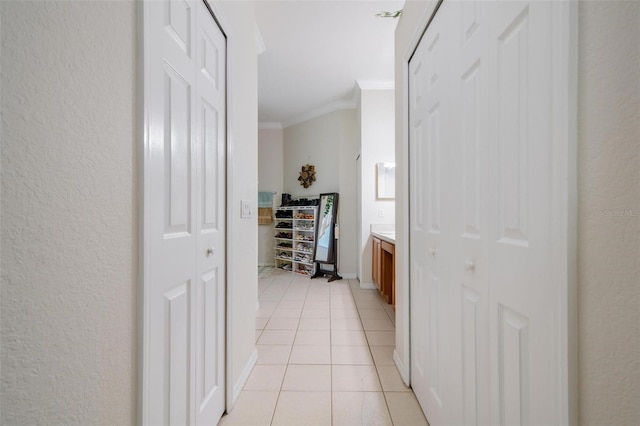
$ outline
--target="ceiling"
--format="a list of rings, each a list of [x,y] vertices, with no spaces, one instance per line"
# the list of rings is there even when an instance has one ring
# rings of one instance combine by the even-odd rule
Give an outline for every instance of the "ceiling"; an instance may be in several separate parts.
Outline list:
[[[393,82],[394,68],[394,31],[398,19],[376,17],[381,11],[395,11],[401,9],[404,1],[332,0],[304,0],[270,1],[256,1],[256,17],[259,30],[266,49],[259,57],[259,122],[264,123],[280,123],[286,126],[315,111],[326,109],[343,101],[352,101],[354,84],[358,81],[373,84]]]

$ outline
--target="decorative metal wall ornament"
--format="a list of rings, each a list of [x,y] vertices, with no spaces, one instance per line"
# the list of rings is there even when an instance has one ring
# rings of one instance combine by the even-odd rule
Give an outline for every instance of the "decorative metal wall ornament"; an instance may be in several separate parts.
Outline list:
[[[376,16],[384,18],[397,18],[401,16],[403,11],[402,9],[392,12],[388,11],[384,11],[377,14],[376,15]]]
[[[309,188],[313,183],[316,179],[315,174],[315,166],[307,164],[301,167],[301,171],[298,180],[304,188]]]

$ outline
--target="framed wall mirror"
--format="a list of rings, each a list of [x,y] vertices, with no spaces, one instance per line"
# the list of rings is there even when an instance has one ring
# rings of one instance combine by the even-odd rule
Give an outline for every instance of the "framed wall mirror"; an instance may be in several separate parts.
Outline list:
[[[395,199],[395,163],[377,163],[376,165],[377,199]]]
[[[338,195],[337,193],[326,193],[320,195],[319,202],[317,233],[315,242],[314,259],[315,262],[328,263],[334,262],[335,256],[335,229]]]

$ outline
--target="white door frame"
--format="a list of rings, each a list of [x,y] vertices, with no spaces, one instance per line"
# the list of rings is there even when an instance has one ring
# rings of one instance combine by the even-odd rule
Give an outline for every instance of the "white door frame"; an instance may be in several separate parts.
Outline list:
[[[355,155],[356,171],[356,193],[357,213],[356,218],[357,236],[357,262],[356,275],[359,282],[362,282],[362,241],[362,186],[361,166],[362,162],[361,153],[360,151]]]
[[[554,218],[553,229],[562,231],[567,237],[562,246],[552,247],[554,258],[560,259],[551,275],[565,284],[558,291],[557,298],[565,315],[560,316],[559,346],[566,348],[565,353],[559,355],[559,369],[556,373],[566,375],[565,387],[558,390],[562,400],[558,401],[562,414],[562,424],[577,424],[578,407],[577,356],[577,153],[578,13],[578,6],[573,2],[556,2],[554,17],[566,25],[566,31],[554,35],[559,40],[554,46],[553,59],[563,71],[553,75],[552,90],[563,94],[561,103],[554,105],[554,116],[564,118],[555,122],[552,131],[556,175],[551,178],[555,184],[553,192],[554,204],[562,209]],[[409,229],[410,221],[409,118],[409,62],[428,26],[443,0],[432,0],[427,6],[402,57],[401,69],[404,80],[401,88],[402,98],[402,135],[401,148],[402,168],[401,181],[403,222],[405,226],[401,230],[400,247],[404,255],[397,266],[405,280],[399,283],[402,287],[403,297],[397,313],[400,322],[407,325],[396,339],[398,347],[394,353],[394,360],[406,385],[410,384],[411,371],[410,306],[410,236]]]
[[[141,142],[137,148],[138,206],[139,211],[138,216],[139,237],[138,252],[138,277],[139,285],[137,293],[138,299],[137,309],[138,327],[138,352],[137,375],[138,388],[137,397],[137,424],[144,424],[147,406],[145,367],[148,357],[146,339],[147,334],[144,321],[148,307],[148,301],[144,299],[148,292],[149,282],[148,264],[147,215],[145,208],[148,202],[148,192],[145,179],[145,153],[149,138],[149,118],[145,106],[146,102],[145,81],[145,63],[146,53],[144,43],[146,36],[144,22],[144,8],[147,0],[137,1],[138,51],[138,79],[137,90],[138,134]],[[225,232],[226,268],[225,293],[226,297],[225,322],[225,408],[228,413],[234,401],[233,383],[229,380],[233,377],[232,338],[232,294],[229,283],[233,282],[232,257],[233,240],[227,237],[233,232],[233,210],[230,201],[234,192],[232,179],[233,169],[234,138],[231,131],[234,120],[231,106],[233,97],[233,89],[231,84],[233,67],[230,51],[235,44],[228,20],[222,12],[216,0],[203,0],[226,39],[226,178],[226,228]]]

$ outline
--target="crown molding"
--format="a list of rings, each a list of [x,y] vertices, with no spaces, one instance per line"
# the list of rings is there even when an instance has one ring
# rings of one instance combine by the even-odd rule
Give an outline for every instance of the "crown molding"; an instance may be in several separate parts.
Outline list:
[[[280,122],[259,122],[257,127],[261,130],[282,130],[284,125]]]
[[[357,108],[360,101],[361,93],[362,90],[395,90],[395,81],[363,81],[357,80],[354,85],[354,88],[352,92],[352,98],[349,100],[342,100],[336,101],[293,117],[283,122],[282,127],[286,128],[321,116],[338,110],[351,109]]]
[[[355,98],[350,100],[343,100],[331,102],[331,103],[321,107],[314,109],[283,122],[283,126],[286,128],[321,116],[339,110],[352,109],[356,108],[357,104]]]
[[[395,90],[395,81],[365,81],[357,80],[356,82],[358,86],[361,90]]]

